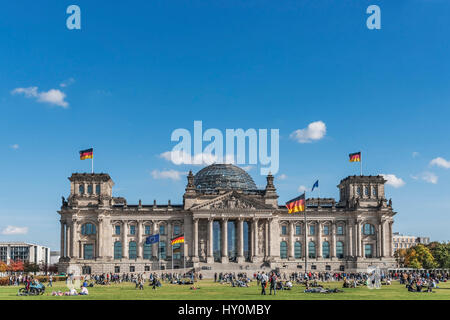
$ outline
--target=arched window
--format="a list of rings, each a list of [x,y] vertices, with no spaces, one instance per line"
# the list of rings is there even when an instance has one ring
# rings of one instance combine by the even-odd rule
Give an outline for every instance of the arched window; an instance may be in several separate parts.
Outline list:
[[[101,194],[101,188],[100,184],[97,184],[96,187],[96,194],[99,195]]]
[[[120,241],[116,241],[114,244],[114,259],[122,259],[122,243]]]
[[[328,225],[324,225],[323,228],[323,234],[325,235],[329,235],[329,226]]]
[[[181,259],[181,243],[176,243],[178,244],[173,245],[173,259]]]
[[[89,192],[87,193],[92,195],[93,193],[93,185],[89,184],[91,185],[88,185],[87,191]]]
[[[280,258],[283,259],[287,259],[287,243],[286,241],[282,241],[280,244]]]
[[[287,235],[287,226],[286,225],[282,225],[281,228],[281,234],[283,235]]]
[[[160,235],[165,235],[166,234],[165,231],[165,225],[161,224],[163,225],[160,225],[159,230]]]
[[[137,257],[137,246],[135,241],[131,241],[130,243],[129,241],[129,259],[136,259]]]
[[[363,233],[366,235],[374,235],[375,233],[375,229],[373,225],[369,224],[365,224],[363,228]]]
[[[84,185],[79,185],[79,194],[84,194]]]
[[[166,259],[166,243],[162,241],[160,241],[159,244],[159,249],[160,253],[159,251],[160,257],[162,259]]]
[[[309,258],[316,258],[316,246],[314,242],[312,241],[310,241],[308,245],[308,254]]]
[[[357,195],[360,196],[361,196],[361,187],[357,187]]]
[[[297,241],[296,243],[295,241],[294,249],[294,253],[295,259],[300,259],[302,255],[301,251],[302,251],[301,243]]]
[[[342,225],[338,225],[337,228],[337,235],[343,235],[344,233],[344,227]]]
[[[301,235],[301,225],[296,225],[295,228],[295,234],[297,235]]]
[[[364,187],[364,192],[365,196],[369,196],[369,191],[368,187]]]
[[[85,223],[87,224],[83,224],[81,228],[81,232],[83,235],[87,235],[96,234],[96,226],[94,224],[90,223]]]
[[[179,235],[181,233],[181,229],[180,225],[174,225],[174,235]]]
[[[150,235],[151,233],[151,227],[149,225],[145,225],[145,232],[144,230],[145,234],[146,235]]]
[[[338,241],[336,245],[336,254],[337,258],[341,258],[340,259],[344,257],[344,243],[342,241]]]
[[[326,242],[323,242],[322,247],[322,257],[325,258],[330,258],[330,246],[328,241],[324,241]]]
[[[143,250],[143,258],[145,259],[149,259],[149,261],[152,257],[152,246],[153,245],[144,243]]]
[[[372,193],[375,198],[377,195],[377,191],[376,187],[372,187]]]

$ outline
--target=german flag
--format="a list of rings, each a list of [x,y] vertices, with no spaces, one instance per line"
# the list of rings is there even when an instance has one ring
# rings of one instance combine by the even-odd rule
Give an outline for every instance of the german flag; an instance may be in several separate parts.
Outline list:
[[[349,154],[349,161],[352,162],[361,162],[361,152],[359,152],[355,153]]]
[[[184,243],[184,235],[180,235],[182,236],[179,236],[175,238],[174,237],[171,241],[171,245],[177,244],[180,243]]]
[[[89,148],[91,149],[84,150],[79,152],[80,154],[80,160],[93,159],[93,148]]]
[[[299,212],[304,212],[305,210],[305,194],[302,195],[285,203],[287,208],[288,208],[288,212],[289,214]]]

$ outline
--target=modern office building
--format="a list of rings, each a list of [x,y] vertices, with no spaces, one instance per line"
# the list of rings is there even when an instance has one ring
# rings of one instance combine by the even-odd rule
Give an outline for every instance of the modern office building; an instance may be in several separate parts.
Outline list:
[[[50,264],[50,248],[43,246],[29,243],[21,242],[0,242],[0,260],[8,264],[12,261],[21,260],[19,261],[40,264]]]

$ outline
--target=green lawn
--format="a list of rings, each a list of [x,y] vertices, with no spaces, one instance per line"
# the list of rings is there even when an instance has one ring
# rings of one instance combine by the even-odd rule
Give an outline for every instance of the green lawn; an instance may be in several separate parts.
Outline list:
[[[163,284],[163,287],[153,291],[147,282],[143,291],[136,290],[134,284],[128,283],[106,286],[97,286],[89,289],[90,296],[80,296],[70,297],[66,296],[58,297],[51,296],[52,290],[68,291],[64,282],[54,283],[53,289],[49,287],[43,296],[31,296],[23,297],[17,296],[18,287],[0,287],[0,300],[78,300],[108,300],[112,299],[135,300],[143,299],[148,300],[154,299],[169,300],[247,300],[258,299],[265,300],[280,299],[303,300],[393,300],[403,299],[424,300],[450,300],[450,282],[439,284],[440,289],[435,289],[433,293],[412,293],[407,291],[404,286],[396,282],[389,286],[383,286],[380,290],[361,287],[350,289],[342,289],[342,282],[334,283],[324,283],[324,287],[338,287],[345,292],[332,294],[304,293],[305,286],[295,285],[291,291],[278,291],[276,296],[261,296],[259,287],[254,283],[248,288],[234,288],[227,284],[218,284],[207,279],[196,283],[200,290],[190,290],[190,285],[177,285]]]

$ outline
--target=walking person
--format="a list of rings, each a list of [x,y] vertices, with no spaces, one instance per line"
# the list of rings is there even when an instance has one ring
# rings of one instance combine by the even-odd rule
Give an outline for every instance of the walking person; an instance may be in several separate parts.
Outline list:
[[[277,277],[275,273],[272,273],[272,274],[269,280],[270,282],[270,293],[268,294],[272,295],[272,289],[274,293],[274,295],[276,295],[276,291]]]
[[[261,278],[261,295],[266,295],[266,290],[265,290],[268,280],[268,279],[267,275],[263,272],[262,271]]]

